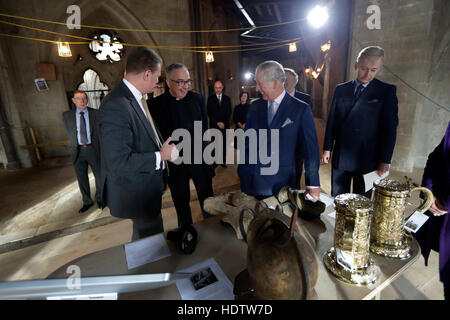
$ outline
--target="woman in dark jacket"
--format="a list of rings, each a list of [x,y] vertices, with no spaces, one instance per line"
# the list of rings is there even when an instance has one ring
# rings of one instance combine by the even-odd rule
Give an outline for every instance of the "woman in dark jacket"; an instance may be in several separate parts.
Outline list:
[[[244,130],[248,111],[250,107],[249,100],[249,96],[248,92],[244,92],[246,91],[240,93],[240,104],[235,107],[233,114],[233,120],[236,125],[236,129],[240,128]]]
[[[429,253],[431,249],[439,252],[439,266],[440,280],[444,286],[444,295],[446,300],[450,300],[450,218],[449,214],[450,206],[450,122],[449,122],[445,135],[441,142],[428,157],[422,180],[422,186],[426,187],[432,191],[435,199],[427,214],[430,217],[424,225],[417,232],[415,236],[420,245],[422,253],[425,259],[425,264],[427,265]]]
[[[233,113],[233,121],[236,125],[236,129],[244,129],[248,112],[250,107],[249,99],[249,95],[248,92],[244,91],[242,92],[241,92],[239,97],[240,99],[240,104],[235,106]],[[235,136],[234,143],[234,147],[237,148],[237,140]]]

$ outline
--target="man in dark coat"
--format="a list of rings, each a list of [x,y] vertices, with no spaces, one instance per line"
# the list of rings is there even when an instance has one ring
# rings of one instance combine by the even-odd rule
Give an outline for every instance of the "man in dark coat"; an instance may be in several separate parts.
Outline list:
[[[215,128],[220,130],[222,134],[223,138],[223,159],[221,165],[226,168],[226,129],[230,128],[230,119],[232,111],[232,107],[230,98],[227,95],[223,94],[223,89],[224,87],[221,81],[216,81],[214,84],[214,88],[215,94],[208,97],[207,106],[207,113],[209,117],[210,121],[210,128]]]
[[[363,175],[376,170],[379,176],[389,170],[391,160],[396,140],[396,130],[398,123],[398,101],[396,95],[396,86],[385,83],[375,78],[383,64],[384,50],[379,47],[367,47],[360,52],[354,66],[357,71],[356,79],[338,85],[335,90],[327,122],[322,159],[325,163],[329,162],[332,150],[332,195],[336,196],[340,194],[350,192],[351,179],[353,179],[353,193],[361,194],[370,198],[372,190],[365,192]]]
[[[305,102],[306,103],[313,109],[311,98],[312,97],[308,94],[295,89],[298,82],[298,75],[293,69],[289,68],[284,68],[285,73],[286,75],[285,88],[286,92],[295,97]]]
[[[163,223],[161,213],[161,206],[162,194],[165,188],[167,161],[174,161],[178,156],[177,149],[173,144],[169,144],[170,138],[164,142],[148,110],[148,107],[143,95],[152,91],[156,84],[160,75],[162,59],[150,48],[138,47],[129,54],[126,65],[126,75],[114,90],[105,97],[100,107],[98,118],[101,145],[103,198],[105,203],[110,209],[111,215],[120,218],[133,219],[133,231],[132,240],[136,240],[156,233],[163,232]]]
[[[293,69],[289,68],[284,68],[285,74],[286,75],[285,88],[286,92],[292,96],[304,102],[310,106],[312,111],[312,103],[310,95],[296,90],[296,86],[298,82],[298,75]],[[303,162],[301,154],[298,155],[297,163],[296,184],[296,188],[300,189],[300,183],[303,167]]]
[[[425,259],[425,265],[427,265],[429,254],[432,249],[439,252],[439,264],[440,280],[444,286],[444,295],[446,300],[450,300],[450,218],[449,214],[450,208],[450,123],[449,121],[445,135],[441,142],[428,157],[422,180],[422,185],[432,191],[435,198],[433,203],[429,210],[426,214],[430,217],[420,229],[414,234],[420,245],[422,253]]]
[[[209,216],[203,209],[203,203],[206,198],[213,196],[212,177],[214,173],[212,166],[205,163],[204,164],[202,154],[200,163],[195,163],[195,143],[202,145],[201,152],[207,146],[207,142],[202,140],[204,133],[208,128],[207,115],[204,97],[201,94],[190,91],[191,80],[189,72],[186,66],[180,63],[176,63],[169,66],[166,71],[168,91],[152,100],[150,106],[151,112],[161,132],[164,139],[171,137],[175,129],[183,129],[188,131],[191,139],[190,159],[186,159],[184,148],[180,153],[180,159],[183,159],[184,163],[176,164],[169,163],[169,174],[168,181],[177,214],[179,227],[184,227],[193,223],[190,205],[190,187],[189,182],[192,178],[196,189],[199,202],[205,218]],[[201,135],[197,136],[194,132],[195,125],[199,125]],[[199,141],[193,141],[196,137],[200,139]],[[172,141],[177,142],[174,136]]]
[[[97,128],[97,110],[88,107],[88,97],[84,91],[76,90],[73,95],[72,100],[77,109],[67,111],[63,113],[63,120],[70,142],[71,159],[75,169],[79,187],[82,197],[83,205],[79,212],[82,213],[88,210],[94,204],[91,198],[88,174],[88,166],[90,166],[94,175],[96,188],[95,199],[100,208],[101,203],[100,168],[100,149]]]

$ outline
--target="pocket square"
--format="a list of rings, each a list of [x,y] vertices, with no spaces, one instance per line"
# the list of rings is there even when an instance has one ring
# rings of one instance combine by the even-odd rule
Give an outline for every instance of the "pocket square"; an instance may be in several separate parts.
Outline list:
[[[289,118],[287,118],[282,126],[282,128],[294,122]]]
[[[378,99],[375,99],[368,101],[368,103],[375,103],[379,101]]]

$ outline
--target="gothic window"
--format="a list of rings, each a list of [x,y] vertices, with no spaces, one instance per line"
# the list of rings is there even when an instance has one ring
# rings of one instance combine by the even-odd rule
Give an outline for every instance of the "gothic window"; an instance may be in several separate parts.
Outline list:
[[[77,89],[85,91],[87,95],[89,101],[87,105],[95,109],[99,109],[101,102],[103,98],[109,91],[108,86],[101,82],[99,76],[95,71],[91,69],[87,69],[84,74],[83,77],[84,82],[79,85]]]

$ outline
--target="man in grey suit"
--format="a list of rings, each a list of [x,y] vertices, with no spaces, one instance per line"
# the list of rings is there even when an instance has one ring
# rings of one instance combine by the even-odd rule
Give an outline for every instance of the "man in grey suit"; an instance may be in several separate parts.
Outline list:
[[[161,202],[167,179],[167,161],[175,161],[178,156],[178,151],[174,145],[170,143],[170,136],[164,143],[161,135],[149,111],[144,95],[151,92],[157,83],[161,72],[162,59],[151,49],[143,47],[139,47],[131,51],[127,59],[125,76],[115,89],[110,92],[103,100],[99,110],[98,121],[100,137],[102,165],[102,193],[103,205],[107,205],[110,209],[111,215],[120,218],[133,219],[133,241],[156,233],[163,232],[163,223],[161,213]]]
[[[70,142],[71,157],[75,170],[80,190],[82,197],[83,205],[79,212],[82,213],[88,210],[93,204],[90,193],[90,187],[88,175],[88,166],[90,166],[95,178],[96,192],[95,196],[97,204],[100,206],[101,195],[99,182],[100,176],[100,158],[99,141],[96,126],[96,122],[97,110],[88,107],[88,99],[85,91],[75,90],[72,100],[76,107],[76,110],[70,110],[63,113],[63,120]]]

